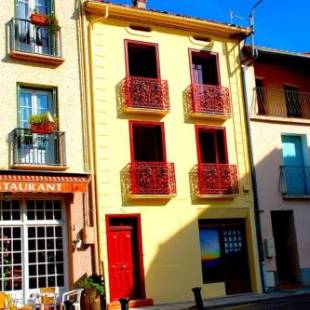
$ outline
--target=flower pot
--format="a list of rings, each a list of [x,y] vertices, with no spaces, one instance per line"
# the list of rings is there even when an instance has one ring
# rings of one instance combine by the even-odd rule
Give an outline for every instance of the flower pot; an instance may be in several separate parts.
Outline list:
[[[81,309],[94,310],[101,310],[102,308],[101,304],[101,300],[100,296],[95,288],[91,288],[89,289],[85,289],[83,293],[83,308]]]
[[[47,15],[43,15],[35,13],[33,13],[32,15],[31,13],[30,19],[31,23],[35,25],[42,26],[46,26],[48,23],[49,19]]]
[[[56,129],[56,124],[53,122],[46,122],[44,123],[35,123],[31,124],[31,131],[32,133],[45,134],[49,134],[53,133]]]

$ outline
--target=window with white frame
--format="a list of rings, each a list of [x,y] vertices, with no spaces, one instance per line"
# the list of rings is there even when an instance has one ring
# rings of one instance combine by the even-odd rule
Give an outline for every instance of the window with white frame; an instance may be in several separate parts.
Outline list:
[[[0,291],[11,291],[21,299],[27,299],[30,294],[43,287],[55,287],[59,290],[63,290],[65,286],[65,269],[66,263],[64,258],[65,240],[65,222],[62,201],[57,199],[53,200],[20,200],[0,201]]]

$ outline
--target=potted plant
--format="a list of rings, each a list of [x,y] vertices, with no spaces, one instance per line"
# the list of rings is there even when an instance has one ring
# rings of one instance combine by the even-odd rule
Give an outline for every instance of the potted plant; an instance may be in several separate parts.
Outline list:
[[[55,14],[51,14],[50,16],[49,14],[48,21],[48,32],[51,34],[56,34],[60,29],[59,23],[57,18]]]
[[[40,26],[45,26],[49,23],[49,19],[48,15],[42,14],[37,11],[39,10],[35,10],[31,15],[30,18],[30,22],[35,25]]]
[[[50,112],[46,112],[48,113],[35,114],[30,117],[29,122],[31,125],[31,133],[48,134],[52,133],[56,130],[57,124],[57,122],[55,118],[53,118]]]
[[[83,309],[94,310],[101,310],[102,308],[101,303],[104,303],[105,291],[104,281],[101,276],[96,275],[92,275],[92,276],[85,277],[87,276],[81,278],[77,283],[77,287],[79,288],[83,288],[84,289],[83,294]]]

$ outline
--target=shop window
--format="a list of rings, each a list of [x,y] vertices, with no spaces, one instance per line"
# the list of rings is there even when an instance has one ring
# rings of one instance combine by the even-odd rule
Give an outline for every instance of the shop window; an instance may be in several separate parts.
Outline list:
[[[157,49],[156,45],[152,44],[139,43],[133,42],[127,42],[127,67],[128,65],[127,71],[129,76],[143,77],[148,78],[159,78],[159,71]]]
[[[14,295],[20,300],[28,300],[31,293],[38,293],[40,288],[49,287],[55,287],[59,290],[65,291],[65,240],[65,224],[61,200],[28,200],[24,202],[18,200],[0,201],[0,214],[1,218],[0,225],[0,291],[14,291]]]
[[[203,281],[205,283],[225,282],[226,290],[227,294],[247,292],[251,290],[249,275],[247,248],[245,232],[244,220],[231,220],[199,220],[199,235],[201,254],[201,258]]]
[[[218,164],[224,164],[228,163],[228,159],[226,145],[225,129],[211,129],[207,127],[203,127],[197,126],[196,128],[197,132],[198,154],[198,159],[199,163]]]
[[[191,51],[191,61],[192,79],[192,83],[198,84],[211,85],[219,85],[218,64],[217,58],[216,54],[205,52],[199,52]]]
[[[166,161],[165,147],[164,136],[164,128],[162,123],[153,123],[133,122],[131,125],[132,154],[132,160],[135,161],[163,162]]]

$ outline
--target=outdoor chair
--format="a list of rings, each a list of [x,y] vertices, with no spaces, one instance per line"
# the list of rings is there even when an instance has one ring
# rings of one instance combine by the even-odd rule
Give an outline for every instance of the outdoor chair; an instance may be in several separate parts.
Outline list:
[[[40,310],[44,310],[49,309],[56,310],[57,308],[56,293],[56,289],[54,288],[40,288],[40,293],[32,294],[30,296],[31,299],[34,300],[35,306],[36,304],[36,309],[39,308]]]
[[[80,303],[81,299],[81,294],[82,296],[83,289],[75,289],[64,293],[62,297],[62,309],[68,310],[66,309],[66,305],[68,305],[72,306],[72,309],[79,310],[81,309]]]

